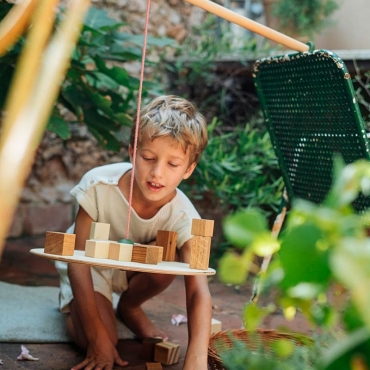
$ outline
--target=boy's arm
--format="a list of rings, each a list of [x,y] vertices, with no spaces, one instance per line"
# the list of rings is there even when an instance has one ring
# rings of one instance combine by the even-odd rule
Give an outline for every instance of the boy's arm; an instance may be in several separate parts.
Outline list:
[[[185,276],[186,300],[187,306],[189,341],[183,370],[207,370],[207,356],[211,327],[212,305],[211,296],[208,287],[207,277],[196,275],[194,276]],[[182,262],[190,263],[190,254],[191,242],[190,240],[185,243],[181,249]]]
[[[109,338],[108,334],[100,317],[95,299],[90,266],[76,263],[68,264],[68,273],[73,293],[76,310],[87,340],[87,352],[86,359],[81,363],[72,369],[83,369],[89,365],[94,369],[111,363],[111,369],[118,355],[114,345]],[[89,237],[90,229],[92,221],[93,221],[83,208],[80,207],[76,219],[75,227],[76,241],[76,249],[84,250],[86,241]],[[77,336],[76,340],[78,341],[78,332]]]

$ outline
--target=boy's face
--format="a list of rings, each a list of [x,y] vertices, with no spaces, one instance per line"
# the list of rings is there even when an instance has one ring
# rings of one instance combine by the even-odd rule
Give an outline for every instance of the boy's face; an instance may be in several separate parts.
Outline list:
[[[160,206],[165,204],[171,200],[176,194],[176,189],[182,180],[188,178],[196,167],[196,163],[189,164],[189,150],[185,153],[182,148],[173,138],[166,136],[150,140],[147,135],[143,135],[142,139],[137,148],[135,172],[135,183],[134,192],[141,197],[143,201],[158,202]],[[133,148],[129,147],[131,162],[133,158]]]

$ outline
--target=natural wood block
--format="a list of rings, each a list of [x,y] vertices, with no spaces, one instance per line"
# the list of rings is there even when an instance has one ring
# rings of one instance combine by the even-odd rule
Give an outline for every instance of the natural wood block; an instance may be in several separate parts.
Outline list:
[[[222,322],[216,319],[212,318],[211,325],[211,334],[220,332],[221,330],[222,332]]]
[[[122,261],[128,261],[128,262],[132,260],[132,256],[133,246],[132,244],[121,243],[115,242],[110,242],[109,247],[109,251],[108,258],[110,259]]]
[[[163,253],[163,247],[157,246],[147,245],[135,244],[133,245],[132,258],[132,262],[135,262],[149,264],[157,264],[157,263],[162,261]]]
[[[147,361],[154,361],[154,357],[155,347],[157,343],[163,342],[163,338],[144,338],[142,342],[142,346],[141,350],[140,357]]]
[[[64,233],[47,231],[46,236],[44,248],[44,253],[59,255],[66,256],[73,256],[75,247],[75,242],[76,234],[68,234]]]
[[[211,237],[200,236],[194,235],[191,241],[191,247],[190,262],[189,267],[194,269],[207,270],[209,266],[210,249],[211,245]]]
[[[170,365],[179,362],[180,352],[180,346],[177,344],[170,342],[167,341],[156,344],[155,348],[154,361],[159,362],[166,365]]]
[[[161,363],[156,362],[154,363],[146,363],[146,370],[161,370],[163,369]]]
[[[108,240],[105,241],[101,240],[86,240],[85,247],[85,256],[89,257],[98,258],[104,258],[108,259],[109,253],[109,246],[111,242]]]
[[[163,248],[163,260],[166,261],[175,261],[176,248],[177,238],[177,232],[161,230],[157,231],[156,245],[158,246],[162,246]]]
[[[203,236],[211,237],[213,236],[214,224],[214,220],[197,219],[193,219],[192,222],[192,226],[191,233],[192,235]]]
[[[105,240],[103,241],[109,240],[110,226],[110,224],[98,222],[92,222],[90,230],[90,234],[89,239],[92,240]]]

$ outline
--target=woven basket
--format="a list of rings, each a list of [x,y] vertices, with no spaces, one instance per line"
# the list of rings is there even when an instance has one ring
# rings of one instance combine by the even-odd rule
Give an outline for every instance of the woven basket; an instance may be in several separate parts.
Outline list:
[[[299,336],[292,334],[274,331],[275,330],[259,329],[256,332],[250,333],[244,329],[233,330],[223,331],[213,334],[210,339],[208,351],[208,364],[210,370],[226,370],[222,363],[220,354],[233,347],[233,340],[242,341],[247,344],[249,349],[254,350],[263,347],[266,351],[268,353],[272,343],[279,340],[291,340],[297,345],[301,346],[305,344]]]

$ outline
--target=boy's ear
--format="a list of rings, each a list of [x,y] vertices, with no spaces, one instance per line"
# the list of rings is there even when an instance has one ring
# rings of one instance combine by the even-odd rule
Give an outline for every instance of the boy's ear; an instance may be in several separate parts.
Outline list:
[[[183,179],[186,179],[190,177],[196,167],[197,163],[195,162],[193,162],[188,168],[183,177]]]

